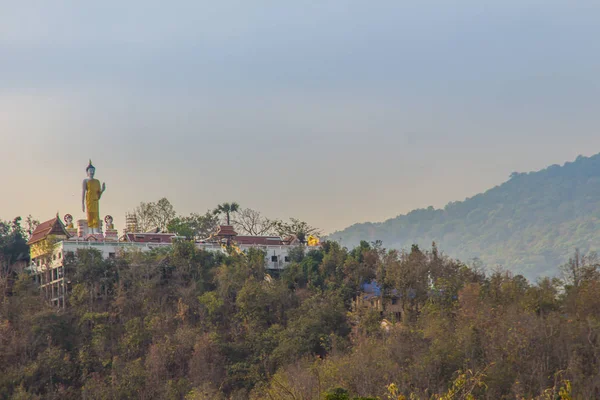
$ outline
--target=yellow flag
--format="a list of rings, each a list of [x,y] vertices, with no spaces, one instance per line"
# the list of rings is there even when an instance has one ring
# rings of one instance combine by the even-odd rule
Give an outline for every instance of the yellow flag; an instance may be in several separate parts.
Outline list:
[[[307,240],[308,246],[317,246],[319,243],[319,239],[316,237],[310,234]]]

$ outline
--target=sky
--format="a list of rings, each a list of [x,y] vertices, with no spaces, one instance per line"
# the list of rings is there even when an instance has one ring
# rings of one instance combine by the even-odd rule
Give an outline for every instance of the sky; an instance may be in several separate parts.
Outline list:
[[[220,203],[234,201],[272,218],[296,217],[329,232],[363,221],[381,221],[420,207],[442,207],[450,201],[462,200],[504,182],[513,171],[528,172],[600,152],[600,40],[600,3],[591,1],[515,0],[488,2],[465,0],[450,1],[346,0],[310,1],[175,1],[137,0],[121,1],[0,1],[0,220],[31,214],[42,221],[68,212],[81,219],[81,183],[90,157],[96,167],[96,178],[107,183],[99,212],[113,215],[117,227],[123,227],[125,214],[141,203],[167,197],[179,213],[204,212]]]

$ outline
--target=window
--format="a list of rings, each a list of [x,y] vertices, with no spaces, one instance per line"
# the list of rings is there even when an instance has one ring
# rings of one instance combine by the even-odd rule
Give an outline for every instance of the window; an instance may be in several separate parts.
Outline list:
[[[391,303],[392,305],[396,305],[398,301],[398,299],[394,297],[394,298],[391,299]]]
[[[112,259],[116,258],[116,253],[112,252],[109,252],[108,256],[111,260]]]
[[[59,252],[58,254],[58,258],[61,259],[62,259],[62,252]]]
[[[273,262],[277,262],[278,261],[278,257],[275,255],[271,257],[271,261]]]
[[[290,262],[290,257],[289,256],[285,256],[284,259],[285,262]]]

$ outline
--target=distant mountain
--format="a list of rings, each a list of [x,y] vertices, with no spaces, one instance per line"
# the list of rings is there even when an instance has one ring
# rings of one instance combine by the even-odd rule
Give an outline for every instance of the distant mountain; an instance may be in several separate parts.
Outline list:
[[[468,262],[478,257],[487,267],[500,266],[533,279],[541,275],[555,275],[559,265],[564,264],[577,248],[585,252],[598,250],[600,246],[600,154],[590,157],[579,156],[574,162],[567,162],[563,166],[553,165],[541,171],[526,173],[513,173],[508,181],[485,192],[460,202],[451,202],[442,209],[418,209],[380,223],[360,223],[329,235],[332,240],[341,239],[343,245],[349,247],[356,245],[362,240],[372,241],[381,240],[386,248],[409,249],[413,242],[427,248],[435,241],[439,248],[452,257]]]

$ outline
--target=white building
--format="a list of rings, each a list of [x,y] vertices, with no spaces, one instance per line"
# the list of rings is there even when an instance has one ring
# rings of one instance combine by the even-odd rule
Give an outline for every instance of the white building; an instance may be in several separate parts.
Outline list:
[[[47,297],[55,306],[66,307],[65,296],[67,292],[65,282],[65,274],[63,262],[66,255],[70,253],[75,254],[77,250],[90,248],[97,249],[101,253],[103,258],[114,258],[128,250],[147,251],[161,247],[170,247],[177,236],[169,233],[127,233],[118,240],[108,238],[101,234],[91,235],[84,235],[81,230],[67,229],[58,216],[53,219],[40,224],[33,233],[29,242],[30,248],[31,264],[28,269]],[[251,248],[257,248],[265,252],[265,269],[270,270],[283,270],[290,262],[289,251],[298,244],[291,241],[284,241],[281,237],[271,236],[238,236],[231,226],[221,226],[215,235],[205,241],[194,242],[197,248],[227,254],[227,244],[244,252]]]

